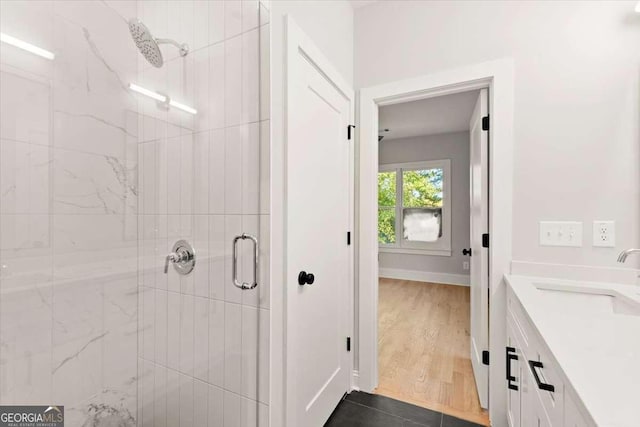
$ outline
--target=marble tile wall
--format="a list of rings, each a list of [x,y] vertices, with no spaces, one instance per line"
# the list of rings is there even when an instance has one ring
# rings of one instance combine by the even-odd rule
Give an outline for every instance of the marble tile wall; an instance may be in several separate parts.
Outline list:
[[[269,137],[268,82],[268,12],[255,1],[86,1],[0,1],[0,30],[57,54],[53,62],[5,44],[0,44],[0,404],[65,404],[67,425],[232,426],[267,425],[268,404],[269,234]],[[243,293],[231,286],[231,240],[242,231],[260,236],[260,287]],[[129,36],[126,19],[139,16],[157,37],[174,38],[191,46],[191,53],[182,59],[171,47],[163,46],[166,64],[160,70],[149,66],[138,53]],[[197,267],[190,276],[163,275],[162,262],[175,240],[189,239],[197,249]],[[130,81],[163,93],[198,110],[195,116],[174,109],[166,110],[126,89]],[[250,247],[241,247],[241,278],[250,279]]]
[[[139,424],[143,426],[268,426],[269,278],[269,205],[268,196],[269,172],[268,57],[268,11],[256,1],[140,1],[137,14],[157,37],[169,37],[190,45],[191,53],[181,58],[175,49],[165,48],[165,66],[159,69],[151,66],[140,56],[137,85],[169,95],[174,100],[195,107],[199,112],[194,116],[176,109],[162,110],[153,99],[138,97],[139,124],[138,145],[139,170],[140,290],[139,308],[141,324],[139,339]],[[233,238],[245,232],[257,236],[261,245],[259,285],[254,291],[240,291],[232,285],[231,251]],[[196,249],[196,267],[191,275],[181,276],[171,267],[167,276],[161,271],[165,256],[179,238],[189,240]],[[251,245],[243,242],[240,246],[240,279],[248,282],[252,277]]]
[[[137,100],[127,89],[125,83],[137,75],[137,54],[128,37],[125,16],[136,13],[136,2],[119,2],[117,9],[104,2],[48,1],[0,1],[0,31],[56,53],[54,62],[2,43],[0,51],[0,404],[64,404],[68,425],[80,425],[92,419],[121,419],[121,425],[134,425],[137,414],[137,330],[138,326],[137,247],[138,184],[137,179]]]

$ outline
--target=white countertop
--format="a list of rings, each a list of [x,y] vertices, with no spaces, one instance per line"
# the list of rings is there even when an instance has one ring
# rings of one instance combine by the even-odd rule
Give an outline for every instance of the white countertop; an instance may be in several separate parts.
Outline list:
[[[640,427],[640,316],[586,311],[549,304],[549,297],[536,288],[535,284],[552,284],[600,290],[611,290],[640,303],[640,286],[602,283],[577,282],[547,278],[506,275],[505,279],[511,287],[564,374],[598,426],[605,427]]]

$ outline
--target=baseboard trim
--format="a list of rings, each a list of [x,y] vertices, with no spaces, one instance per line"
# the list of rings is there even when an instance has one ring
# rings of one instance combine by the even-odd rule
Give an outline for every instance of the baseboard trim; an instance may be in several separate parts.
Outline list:
[[[408,280],[426,282],[447,284],[463,286],[470,286],[470,275],[429,272],[412,270],[381,268],[379,270],[379,277],[386,278],[404,280]]]
[[[354,391],[360,391],[359,380],[359,372],[358,370],[354,370],[352,371],[352,375],[351,390]]]

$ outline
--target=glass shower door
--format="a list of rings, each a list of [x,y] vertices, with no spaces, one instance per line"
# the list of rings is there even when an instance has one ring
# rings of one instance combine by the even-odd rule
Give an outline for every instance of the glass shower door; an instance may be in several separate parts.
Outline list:
[[[262,83],[267,68],[268,11],[256,1],[55,1],[0,1],[0,184],[0,405],[4,411],[12,405],[63,406],[66,426],[215,426],[268,424],[269,237],[268,172],[269,147],[267,85]],[[164,64],[158,68],[146,61],[130,36],[128,21],[134,17],[144,23],[154,37],[169,38],[188,45],[187,55],[170,45],[160,45]],[[165,274],[165,261],[181,239],[193,246],[195,266],[187,275],[178,273],[179,258],[171,259]],[[258,244],[257,277],[254,281],[254,248],[252,238],[237,239],[237,283],[258,283],[254,290],[234,287],[234,238],[254,236]]]
[[[180,44],[186,43],[191,51],[185,56],[170,48],[165,50],[164,65],[158,69],[141,57],[136,84],[196,110],[193,114],[143,95],[138,97],[141,130],[138,139],[138,156],[140,163],[140,281],[139,408],[140,424],[150,426],[267,425],[268,397],[268,208],[266,199],[261,198],[261,184],[267,183],[268,125],[260,111],[260,39],[269,33],[259,15],[258,2],[139,2],[138,18],[155,36],[169,35]],[[166,275],[163,269],[166,258],[178,240],[187,241],[195,250],[195,267],[191,273],[182,276],[171,261]],[[258,277],[254,277],[254,241],[243,236],[255,238],[258,249]],[[255,283],[254,289],[239,289],[235,284]],[[234,248],[237,262],[234,269]]]

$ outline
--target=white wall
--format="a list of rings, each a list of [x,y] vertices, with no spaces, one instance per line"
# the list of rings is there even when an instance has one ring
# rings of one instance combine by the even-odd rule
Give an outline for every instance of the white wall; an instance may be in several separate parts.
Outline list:
[[[640,245],[640,95],[640,15],[633,12],[635,2],[429,2],[394,1],[376,3],[355,11],[355,80],[357,88],[369,86],[499,58],[512,57],[515,63],[515,134],[513,216],[514,220],[513,259],[527,261],[614,266],[619,249]],[[538,220],[584,220],[584,246],[580,248],[547,248],[538,246]],[[616,249],[591,248],[591,221],[595,219],[617,220]],[[637,258],[628,265],[639,265]]]
[[[469,248],[470,223],[469,218],[469,131],[382,141],[379,146],[379,164],[385,164],[402,163],[420,161],[447,159],[451,159],[452,229],[452,256],[435,256],[380,252],[379,269],[388,269],[450,274],[469,276],[469,271],[463,269],[463,261],[469,261],[469,256],[464,256],[461,252],[463,248]]]
[[[270,362],[271,408],[270,417],[271,425],[278,426],[284,425],[284,370],[286,361],[284,359],[284,259],[284,212],[283,208],[284,180],[284,146],[283,142],[284,122],[284,17],[289,14],[302,30],[328,59],[348,83],[353,84],[353,9],[347,1],[337,0],[333,1],[270,1],[271,19],[271,42],[270,46],[271,118],[271,228],[272,232],[271,247],[272,266],[270,279],[271,287],[271,345]]]

